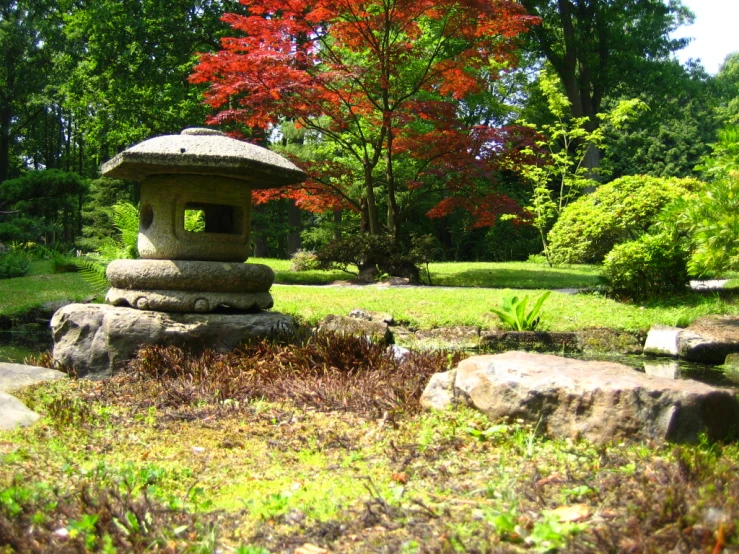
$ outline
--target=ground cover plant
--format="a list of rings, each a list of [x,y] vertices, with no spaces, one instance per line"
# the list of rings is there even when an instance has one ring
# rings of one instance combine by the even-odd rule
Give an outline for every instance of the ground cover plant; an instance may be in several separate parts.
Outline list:
[[[419,411],[420,386],[432,372],[446,369],[459,359],[443,353],[413,353],[405,369],[383,347],[361,340],[322,335],[297,345],[293,342],[256,343],[237,353],[189,355],[174,348],[148,348],[115,378],[102,381],[58,381],[26,389],[20,396],[45,417],[37,426],[0,433],[0,543],[21,552],[145,552],[292,552],[306,542],[336,552],[603,552],[730,551],[737,546],[739,448],[735,444],[657,445],[592,444],[572,438],[548,439],[537,434],[536,426],[519,421],[492,421],[465,408],[440,413]]]

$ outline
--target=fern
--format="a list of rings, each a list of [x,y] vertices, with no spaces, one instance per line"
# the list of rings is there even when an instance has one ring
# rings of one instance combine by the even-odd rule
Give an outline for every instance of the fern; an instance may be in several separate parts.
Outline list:
[[[106,270],[109,263],[116,259],[134,259],[139,258],[137,246],[139,222],[139,209],[131,203],[118,203],[111,207],[110,216],[114,225],[120,234],[116,239],[108,238],[104,240],[95,253],[79,258],[75,262],[83,279],[89,283],[96,291],[103,292],[111,285],[106,276]]]
[[[90,284],[96,292],[103,293],[109,288],[110,284],[106,276],[107,262],[99,258],[96,259],[93,255],[87,257],[75,259],[75,263],[82,278]]]

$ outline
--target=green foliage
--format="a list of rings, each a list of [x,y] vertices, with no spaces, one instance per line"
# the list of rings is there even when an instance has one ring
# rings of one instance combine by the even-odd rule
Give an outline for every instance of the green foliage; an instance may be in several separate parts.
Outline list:
[[[96,252],[77,259],[80,275],[98,291],[104,291],[109,285],[105,272],[108,264],[115,259],[134,259],[139,257],[137,248],[139,221],[139,209],[132,204],[123,202],[114,205],[110,211],[110,215],[113,225],[120,235],[116,237],[107,237],[102,240]]]
[[[524,152],[535,160],[522,164],[518,169],[525,181],[531,184],[533,191],[530,204],[527,208],[533,215],[533,224],[539,231],[545,256],[552,263],[550,248],[547,244],[546,233],[565,208],[587,188],[596,186],[598,169],[585,165],[590,150],[604,147],[604,132],[600,126],[592,128],[589,117],[572,117],[570,102],[561,90],[558,77],[549,69],[540,73],[537,83],[547,103],[553,122],[540,125],[524,124],[536,129],[540,137],[536,142],[539,151],[527,147]],[[631,119],[634,114],[647,109],[645,104],[637,99],[619,102],[610,113],[599,114],[599,119],[618,126]]]
[[[75,173],[50,169],[42,171],[30,171],[18,178],[6,181],[0,187],[0,212],[7,212],[2,216],[7,219],[0,224],[0,240],[32,241],[50,244],[61,242],[74,242],[79,224],[79,206],[83,195],[87,189],[85,182]]]
[[[517,296],[505,297],[500,309],[491,308],[491,311],[496,314],[507,328],[518,331],[532,331],[536,329],[539,323],[540,319],[539,313],[544,302],[550,295],[552,291],[547,291],[538,298],[530,311],[527,311],[528,295],[523,296],[520,300]]]
[[[191,232],[204,232],[205,228],[205,212],[202,210],[186,210],[184,220],[184,230]]]
[[[687,264],[688,255],[683,244],[674,234],[662,232],[658,234],[644,234],[636,240],[619,244],[604,258],[603,275],[607,291],[615,297],[638,300],[685,292],[688,281]]]
[[[84,203],[82,211],[82,218],[83,222],[82,235],[76,242],[77,247],[85,251],[95,251],[100,248],[103,241],[114,238],[118,233],[111,216],[111,207],[119,203],[134,203],[134,188],[130,182],[102,177],[90,182],[89,191]]]
[[[638,96],[649,106],[649,110],[640,113],[632,120],[620,126],[605,123],[606,147],[603,154],[602,166],[614,179],[625,175],[646,174],[656,177],[686,177],[695,175],[693,168],[710,150],[708,145],[715,140],[718,122],[715,112],[720,95],[715,82],[700,65],[690,64],[684,67],[675,60],[661,65],[659,70],[660,86],[641,90]],[[605,103],[606,107],[613,104],[614,100],[608,99]]]
[[[49,255],[53,270],[54,273],[61,273],[78,271],[79,267],[78,268],[76,257],[71,253],[65,254],[58,251],[51,251]]]
[[[703,165],[699,167],[711,181],[700,193],[691,198],[680,198],[667,207],[662,215],[663,225],[687,234],[690,242],[690,257],[687,268],[692,276],[705,276],[739,269],[739,127],[732,127],[719,132],[719,142],[714,147],[714,156],[705,158]]]
[[[419,263],[427,265],[438,251],[435,239],[428,235],[412,237],[410,248],[405,248],[401,245],[394,243],[390,235],[377,235],[361,234],[333,241],[316,252],[318,267],[322,269],[339,269],[348,273],[354,273],[349,269],[352,265],[358,267],[361,275],[363,270],[378,271],[394,276],[409,277],[413,283],[420,281]]]
[[[5,279],[21,277],[25,276],[29,272],[31,264],[29,258],[23,251],[12,251],[8,252],[0,252],[0,279]]]
[[[615,245],[631,240],[635,240],[657,221],[659,212],[670,202],[688,193],[702,189],[703,184],[696,179],[660,178],[645,176],[630,176],[621,178],[600,186],[592,193],[582,197],[570,205],[563,213],[548,235],[552,263],[587,263],[600,262]]]
[[[299,249],[292,256],[289,270],[293,272],[300,272],[318,269],[318,262],[315,252]]]

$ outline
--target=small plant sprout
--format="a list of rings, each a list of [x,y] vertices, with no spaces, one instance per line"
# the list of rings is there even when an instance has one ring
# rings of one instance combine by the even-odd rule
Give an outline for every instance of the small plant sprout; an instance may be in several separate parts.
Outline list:
[[[499,317],[506,328],[518,331],[531,331],[535,330],[540,321],[539,313],[544,302],[552,292],[547,290],[537,299],[533,307],[530,311],[526,310],[529,298],[527,294],[521,299],[517,296],[511,296],[504,298],[500,309],[492,308],[490,310]]]

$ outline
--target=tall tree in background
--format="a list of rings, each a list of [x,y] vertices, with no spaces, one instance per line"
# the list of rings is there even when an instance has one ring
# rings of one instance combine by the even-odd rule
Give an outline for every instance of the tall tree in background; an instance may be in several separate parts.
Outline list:
[[[32,123],[41,119],[43,114],[43,94],[53,75],[56,38],[60,32],[61,22],[57,2],[41,0],[7,0],[0,3],[0,182],[7,179],[15,163],[11,155],[14,145],[25,138]]]
[[[483,133],[464,126],[458,115],[459,104],[466,96],[478,92],[497,72],[511,64],[515,57],[514,39],[534,22],[516,3],[504,0],[493,1],[471,0],[242,0],[250,15],[227,14],[224,18],[241,36],[223,40],[221,52],[203,55],[192,78],[195,83],[210,83],[206,97],[211,106],[222,110],[209,121],[218,124],[235,122],[267,130],[288,119],[311,130],[356,168],[361,186],[361,198],[351,196],[338,178],[329,192],[363,212],[369,234],[382,233],[375,188],[384,189],[387,211],[387,231],[397,240],[399,232],[399,188],[411,184],[397,180],[398,157],[421,157],[426,167],[445,161],[459,162],[448,168],[452,173],[485,149]]]
[[[559,76],[571,106],[573,118],[587,117],[589,132],[598,127],[597,114],[601,112],[604,99],[608,96],[635,96],[642,88],[652,86],[647,81],[653,73],[654,64],[668,59],[669,55],[687,44],[687,39],[670,39],[670,32],[692,19],[692,13],[678,0],[519,0],[529,13],[541,18],[542,24],[534,28],[531,34],[541,55],[546,58]],[[585,165],[594,168],[599,166],[601,153],[595,148],[591,148]]]

